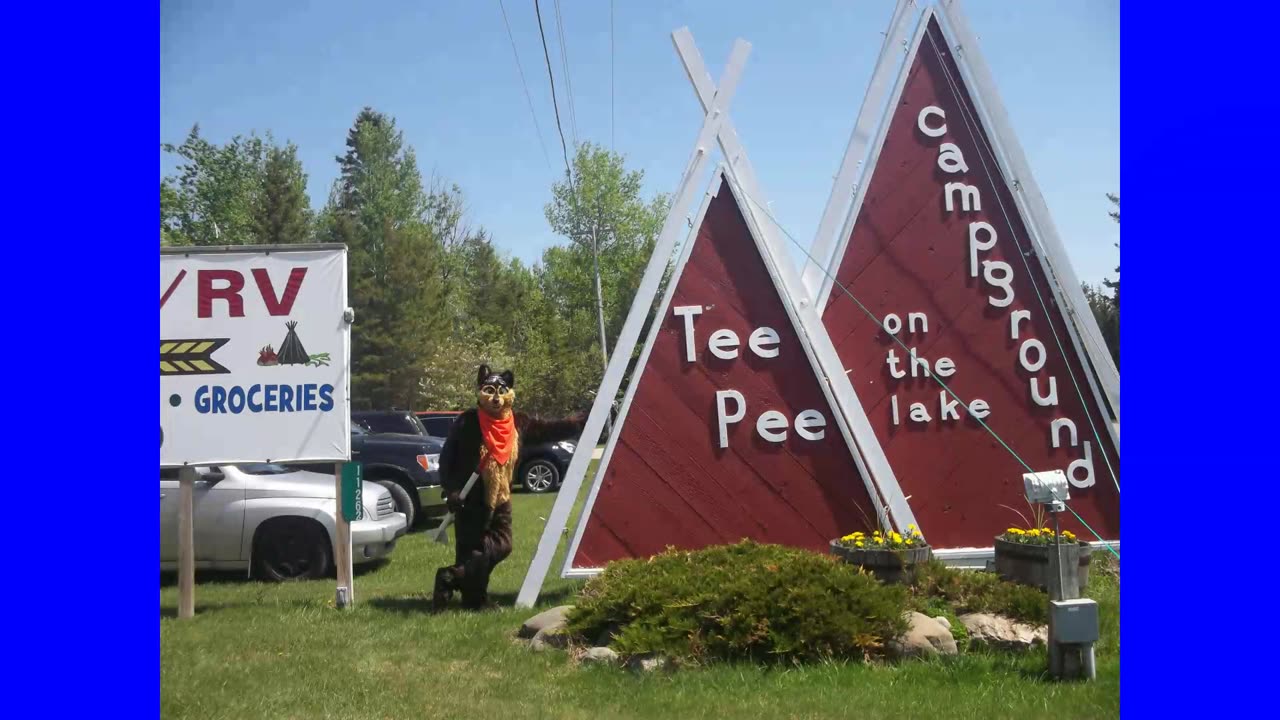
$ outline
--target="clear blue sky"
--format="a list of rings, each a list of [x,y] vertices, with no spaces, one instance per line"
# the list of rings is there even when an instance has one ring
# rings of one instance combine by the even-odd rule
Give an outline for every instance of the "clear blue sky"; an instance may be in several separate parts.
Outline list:
[[[543,214],[551,183],[565,172],[532,0],[503,0],[547,154],[543,157],[497,0],[346,2],[162,0],[160,44],[160,141],[180,142],[194,122],[215,143],[256,130],[298,144],[314,208],[323,206],[335,176],[347,129],[366,104],[395,117],[424,172],[459,184],[466,195],[471,223],[490,229],[497,245],[528,262],[536,261],[545,247],[563,241],[549,230]],[[754,45],[730,113],[777,218],[795,237],[811,242],[861,101],[894,3],[890,0],[844,1],[615,0],[613,134],[611,124],[609,1],[560,0],[579,139],[614,145],[632,168],[644,170],[647,193],[674,190],[703,117],[670,41],[670,31],[688,25],[716,80],[736,37]],[[1090,283],[1115,273],[1119,232],[1104,193],[1119,191],[1119,0],[969,0],[963,4],[1078,274]],[[554,0],[541,0],[566,139],[573,141],[556,29]],[[162,177],[175,163],[161,153]]]

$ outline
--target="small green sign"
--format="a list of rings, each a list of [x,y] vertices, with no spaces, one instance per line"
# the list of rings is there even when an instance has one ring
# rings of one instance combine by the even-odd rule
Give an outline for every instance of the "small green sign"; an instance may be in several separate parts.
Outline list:
[[[360,463],[350,462],[343,465],[341,484],[341,511],[345,520],[350,522],[362,520],[364,516],[362,485],[362,467]]]

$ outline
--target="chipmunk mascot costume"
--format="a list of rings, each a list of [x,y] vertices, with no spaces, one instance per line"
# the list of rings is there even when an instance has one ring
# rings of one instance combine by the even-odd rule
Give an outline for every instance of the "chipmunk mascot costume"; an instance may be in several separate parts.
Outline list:
[[[514,376],[512,372],[492,373],[487,365],[480,365],[477,381],[477,408],[464,411],[453,424],[440,456],[440,471],[448,509],[455,514],[455,564],[437,570],[432,601],[433,610],[440,611],[447,605],[455,590],[460,591],[464,608],[475,609],[489,605],[487,590],[492,569],[510,555],[512,548],[511,486],[521,444],[534,445],[573,438],[581,434],[586,419],[581,415],[562,421],[546,421],[514,413]],[[464,499],[459,495],[473,471],[481,475]]]

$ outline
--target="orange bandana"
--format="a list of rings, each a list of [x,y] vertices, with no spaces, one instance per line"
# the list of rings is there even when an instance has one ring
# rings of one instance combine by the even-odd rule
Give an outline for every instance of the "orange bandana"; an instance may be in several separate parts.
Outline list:
[[[505,419],[496,419],[483,410],[479,410],[477,414],[480,422],[482,438],[490,456],[499,465],[504,465],[508,462],[515,444],[516,434],[513,414],[509,413]]]

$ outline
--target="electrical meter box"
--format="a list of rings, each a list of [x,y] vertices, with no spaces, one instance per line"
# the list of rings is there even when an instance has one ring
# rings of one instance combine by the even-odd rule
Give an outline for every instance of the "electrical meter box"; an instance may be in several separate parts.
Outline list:
[[[1051,642],[1066,644],[1091,644],[1099,639],[1099,626],[1098,607],[1096,601],[1089,599],[1050,601],[1049,629]]]

